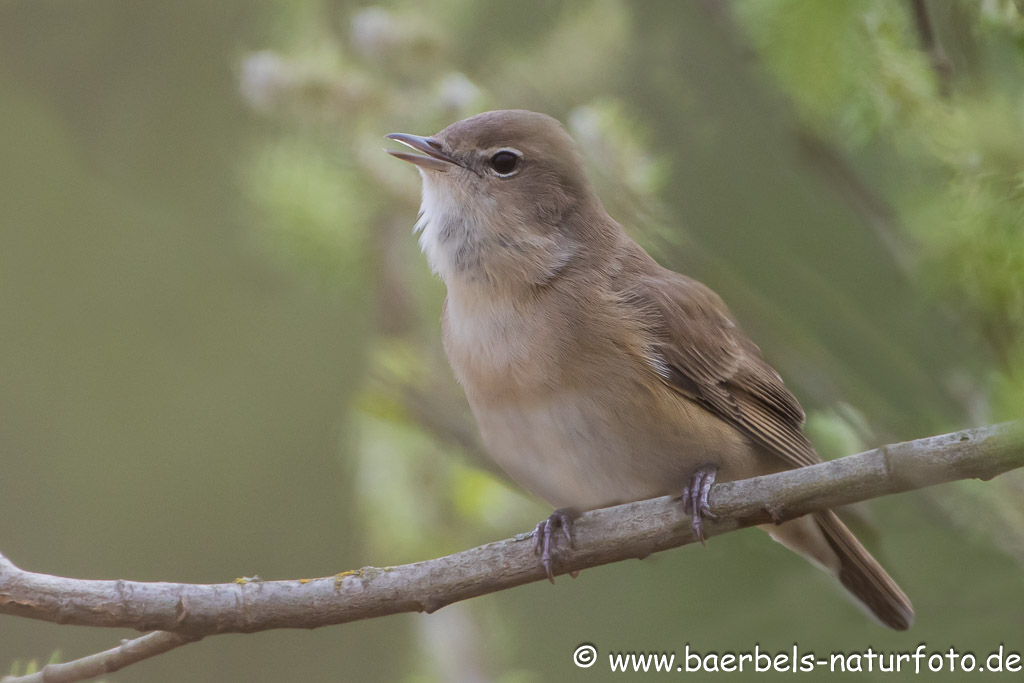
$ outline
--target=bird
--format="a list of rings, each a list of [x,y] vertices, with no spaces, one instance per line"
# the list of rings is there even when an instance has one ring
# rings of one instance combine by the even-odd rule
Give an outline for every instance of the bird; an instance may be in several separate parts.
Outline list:
[[[457,121],[430,137],[396,132],[385,136],[406,146],[388,153],[419,168],[422,184],[420,214],[415,228],[425,259],[447,288],[442,311],[442,341],[449,363],[467,398],[488,454],[515,482],[556,509],[535,531],[536,548],[549,580],[563,541],[573,547],[572,522],[584,511],[666,495],[681,497],[698,539],[704,543],[703,520],[715,517],[708,502],[712,484],[813,465],[822,461],[803,431],[805,411],[717,294],[697,280],[660,266],[606,211],[588,179],[577,144],[558,120],[542,113],[498,109]],[[906,595],[832,510],[826,510],[781,523],[761,526],[776,540],[834,576],[869,614],[885,626],[902,631],[911,626],[915,613]]]

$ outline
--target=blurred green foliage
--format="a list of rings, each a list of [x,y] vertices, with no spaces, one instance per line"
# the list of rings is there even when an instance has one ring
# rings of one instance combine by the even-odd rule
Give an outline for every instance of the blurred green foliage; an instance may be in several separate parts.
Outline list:
[[[611,214],[666,265],[698,277],[721,293],[809,411],[808,432],[827,458],[883,443],[1021,416],[1024,394],[1024,19],[1009,0],[926,2],[937,43],[927,46],[911,3],[888,0],[758,0],[628,3],[623,0],[355,2],[266,0],[258,3],[110,4],[10,2],[0,6],[0,207],[0,309],[8,332],[0,338],[0,440],[7,450],[0,486],[0,550],[27,569],[72,575],[206,581],[324,575],[355,567],[416,561],[529,529],[549,511],[511,486],[488,464],[440,348],[441,284],[431,276],[411,233],[419,197],[418,174],[381,152],[388,132],[428,133],[486,108],[523,107],[556,115],[579,142],[592,179]],[[1019,597],[1024,591],[1024,484],[1018,475],[885,499],[858,510],[879,532],[869,539],[918,607],[918,626],[908,634],[885,633],[844,602],[829,580],[752,532],[719,538],[705,550],[691,548],[451,606],[431,616],[408,615],[313,632],[212,638],[109,679],[505,681],[602,679],[599,670],[576,671],[569,657],[581,641],[601,650],[730,650],[806,648],[820,651],[935,647],[1024,649]],[[65,660],[107,648],[116,636],[0,619],[0,668],[62,648]]]
[[[911,40],[915,30],[913,15],[900,3],[850,1],[826,3],[771,0],[742,2],[737,5],[765,64],[790,96],[802,123],[852,154],[879,155],[863,148],[881,144],[889,151],[884,161],[899,175],[887,177],[886,200],[897,206],[906,238],[913,242],[914,274],[920,288],[957,313],[987,345],[999,369],[990,378],[990,397],[996,402],[988,419],[1009,419],[1022,415],[1024,378],[1020,373],[1024,343],[1024,65],[1021,16],[1011,1],[939,4],[940,11],[949,21],[938,38],[958,54],[970,55],[970,61],[951,71],[953,93],[946,95],[940,79],[947,78]]]

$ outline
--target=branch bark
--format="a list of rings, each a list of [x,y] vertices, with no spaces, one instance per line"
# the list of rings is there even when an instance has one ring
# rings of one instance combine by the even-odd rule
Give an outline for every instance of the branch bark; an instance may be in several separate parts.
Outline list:
[[[202,638],[163,631],[158,631],[130,640],[123,640],[118,647],[68,662],[49,664],[36,673],[19,676],[6,676],[0,679],[4,683],[73,683],[117,671],[129,665],[166,652]]]
[[[162,632],[148,635],[110,651],[55,667],[71,667],[94,657],[124,665],[145,657],[130,658],[135,643],[148,657],[207,635],[236,632],[246,633],[279,628],[313,628],[404,612],[432,612],[449,604],[546,578],[533,550],[532,532],[451,555],[397,567],[367,567],[324,578],[269,581],[239,579],[232,583],[203,585],[193,584],[72,579],[24,571],[0,554],[0,613],[65,624],[129,628]],[[748,526],[789,520],[815,511],[959,479],[988,479],[1024,465],[1024,441],[1018,423],[1007,423],[891,445],[809,467],[714,486],[710,495],[711,508],[718,518],[705,520],[705,535],[710,537]],[[576,549],[561,550],[554,573],[561,574],[637,557],[696,542],[690,522],[675,498],[663,497],[585,513],[576,523]],[[78,678],[48,677],[0,679],[0,683],[33,680],[78,680],[104,672],[84,665],[75,670],[94,672]]]

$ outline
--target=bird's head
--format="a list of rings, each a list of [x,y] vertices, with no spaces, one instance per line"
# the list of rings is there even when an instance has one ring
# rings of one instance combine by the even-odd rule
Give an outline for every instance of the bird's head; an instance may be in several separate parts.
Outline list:
[[[391,155],[419,166],[423,182],[419,241],[433,269],[451,286],[454,280],[484,281],[499,285],[542,284],[554,277],[591,238],[586,234],[593,221],[594,206],[601,207],[587,179],[576,144],[558,121],[546,115],[522,110],[503,110],[484,113],[456,122],[430,138],[396,132],[386,136],[411,148],[413,152],[388,150]]]

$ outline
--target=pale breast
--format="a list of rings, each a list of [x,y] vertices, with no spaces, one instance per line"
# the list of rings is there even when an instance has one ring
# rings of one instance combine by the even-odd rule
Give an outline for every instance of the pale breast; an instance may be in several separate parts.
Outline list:
[[[722,420],[665,385],[645,351],[647,341],[642,326],[629,324],[629,316],[608,303],[588,305],[577,301],[559,311],[557,297],[512,305],[499,298],[467,300],[450,286],[444,314],[445,348],[452,366],[467,395],[487,450],[496,463],[523,487],[557,507],[573,507],[583,510],[668,494],[679,494],[696,468],[710,463],[719,466],[722,480],[753,474],[756,464],[755,450],[748,439]]]
[[[502,298],[476,299],[450,295],[445,302],[443,320],[444,348],[457,378],[471,397],[500,401],[519,395],[530,395],[559,384],[563,368],[559,356],[565,345],[549,321],[552,317],[535,310],[526,311]]]

